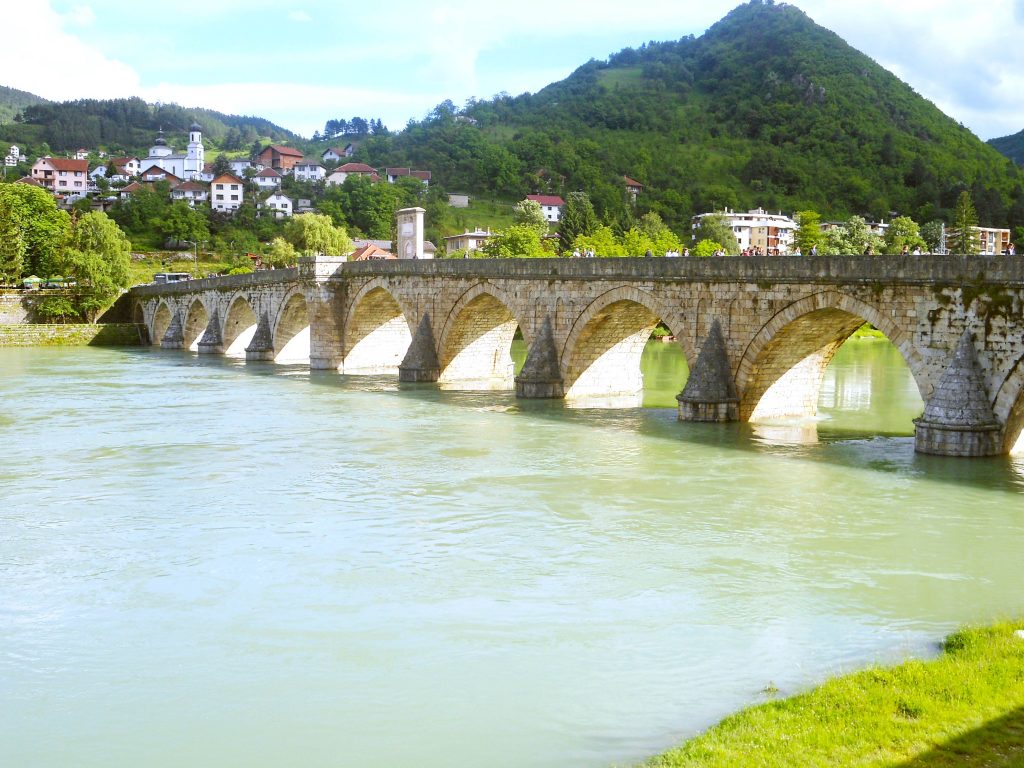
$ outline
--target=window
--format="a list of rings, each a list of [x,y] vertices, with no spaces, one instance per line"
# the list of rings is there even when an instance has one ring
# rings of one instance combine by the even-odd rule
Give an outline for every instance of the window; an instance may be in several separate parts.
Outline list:
[[[238,200],[238,195],[231,195],[231,200],[236,201]]]
[[[74,184],[75,187],[82,187],[82,182],[80,181],[75,181]]]
[[[222,194],[217,194],[215,197],[216,200],[222,200],[224,199],[224,195]]]
[[[231,185],[231,190],[233,191],[238,189],[240,185],[234,184]]]
[[[215,187],[216,190],[222,190],[224,189],[224,185],[222,184],[216,184]]]
[[[66,176],[68,172],[64,171],[59,171],[59,175],[62,177]]]

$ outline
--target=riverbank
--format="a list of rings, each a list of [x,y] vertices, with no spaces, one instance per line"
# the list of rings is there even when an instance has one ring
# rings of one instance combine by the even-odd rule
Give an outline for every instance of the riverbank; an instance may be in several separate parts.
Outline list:
[[[891,668],[873,668],[836,678],[804,694],[752,707],[728,718],[706,732],[646,763],[651,768],[677,768],[685,766],[899,766],[906,768],[937,768],[949,766],[1019,766],[1024,762],[1024,620],[958,631],[945,639],[940,656],[930,661],[912,660]]]
[[[100,323],[98,324],[0,324],[0,347],[59,346],[138,346],[144,344],[145,326],[130,323]]]

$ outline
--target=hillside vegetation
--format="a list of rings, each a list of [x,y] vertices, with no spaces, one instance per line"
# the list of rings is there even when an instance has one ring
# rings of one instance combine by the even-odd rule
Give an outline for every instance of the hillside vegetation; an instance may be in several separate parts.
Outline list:
[[[0,85],[0,124],[10,123],[25,107],[46,102],[45,99],[28,92]]]
[[[567,78],[534,94],[472,102],[460,109],[447,102],[397,135],[368,138],[359,151],[373,165],[408,163],[434,171],[434,181],[448,188],[514,200],[532,192],[588,191],[599,213],[608,222],[623,227],[645,211],[654,211],[679,231],[692,213],[727,207],[819,211],[828,219],[857,214],[888,219],[895,210],[922,222],[949,216],[961,190],[970,191],[983,224],[1024,225],[1024,191],[1021,173],[1012,163],[866,56],[792,6],[755,0],[732,11],[702,36],[623,50],[604,61],[589,61]],[[634,211],[624,193],[623,174],[647,185]]]
[[[1019,165],[1024,165],[1024,130],[1012,135],[989,140],[988,144],[1001,153],[1012,160]]]

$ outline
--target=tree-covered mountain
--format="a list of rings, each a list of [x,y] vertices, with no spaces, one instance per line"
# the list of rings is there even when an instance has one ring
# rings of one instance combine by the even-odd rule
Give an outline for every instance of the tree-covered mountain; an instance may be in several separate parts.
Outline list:
[[[949,216],[961,190],[970,190],[983,224],[1024,225],[1024,177],[1013,164],[883,68],[791,5],[754,0],[733,10],[701,36],[625,49],[604,61],[590,61],[564,80],[533,94],[471,102],[461,111],[449,102],[396,135],[366,139],[359,150],[370,164],[408,164],[433,170],[433,180],[448,189],[515,198],[533,192],[588,191],[603,219],[622,227],[646,211],[655,211],[679,231],[687,226],[690,214],[725,207],[820,211],[826,218],[857,214],[888,219],[895,211],[922,221]],[[634,209],[624,191],[624,174],[647,185]]]
[[[0,85],[0,124],[8,123],[26,107],[35,104],[46,103],[47,100],[28,92]]]
[[[78,148],[99,148],[119,152],[138,152],[151,145],[158,130],[162,128],[171,144],[182,148],[187,141],[188,128],[194,120],[202,125],[204,141],[225,150],[247,150],[254,142],[267,140],[287,142],[299,139],[296,134],[261,117],[230,115],[203,108],[185,108],[175,104],[150,104],[136,97],[124,99],[100,100],[80,100],[60,103],[48,102],[25,105],[12,124],[0,126],[0,140],[18,142],[28,145],[46,144],[50,151],[57,153],[73,151]]]
[[[989,140],[988,144],[1004,155],[1012,160],[1019,165],[1024,165],[1024,130],[1009,136],[1001,137]]]

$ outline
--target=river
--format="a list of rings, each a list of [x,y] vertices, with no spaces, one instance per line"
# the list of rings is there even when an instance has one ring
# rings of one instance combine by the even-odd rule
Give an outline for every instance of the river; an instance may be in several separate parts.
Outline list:
[[[651,342],[645,355],[645,408],[572,408],[560,402],[517,402],[509,392],[464,392],[398,384],[394,377],[353,377],[157,350],[0,348],[0,766],[50,767],[178,766],[600,766],[635,763],[777,688],[785,695],[857,665],[933,654],[942,635],[961,623],[1022,612],[1024,459],[957,460],[914,455],[911,423],[921,401],[897,351],[883,341],[847,343],[829,369],[817,422],[750,426],[678,424],[673,406],[687,368],[676,346]]]

